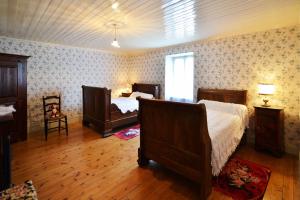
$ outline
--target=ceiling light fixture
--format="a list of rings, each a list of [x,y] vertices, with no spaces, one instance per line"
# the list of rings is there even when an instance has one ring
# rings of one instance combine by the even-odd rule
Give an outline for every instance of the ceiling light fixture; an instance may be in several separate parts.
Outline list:
[[[113,24],[115,33],[113,42],[111,44],[113,47],[120,48],[120,46],[116,38],[116,34],[117,24]]]
[[[113,2],[111,7],[112,7],[113,10],[117,10],[119,6],[119,4],[116,0],[115,2]]]

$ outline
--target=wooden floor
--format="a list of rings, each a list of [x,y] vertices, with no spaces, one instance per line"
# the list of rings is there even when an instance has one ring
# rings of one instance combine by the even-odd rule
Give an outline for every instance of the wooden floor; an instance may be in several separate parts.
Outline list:
[[[152,162],[149,167],[144,169],[138,167],[137,162],[137,149],[139,145],[139,139],[138,137],[128,141],[121,140],[113,136],[104,139],[91,129],[83,127],[79,124],[72,124],[67,138],[63,133],[51,133],[47,142],[44,139],[42,133],[33,135],[28,141],[12,145],[13,152],[12,169],[13,182],[17,184],[29,179],[33,180],[38,192],[39,200],[50,199],[56,200],[65,199],[92,199],[96,200],[117,199],[125,200],[138,199],[161,199],[165,200],[182,199],[198,199],[197,184],[185,179]],[[271,178],[267,188],[264,199],[273,200],[280,200],[285,199],[289,200],[300,199],[299,168],[299,162],[296,157],[287,155],[280,159],[261,153],[255,152],[251,146],[244,146],[236,153],[243,158],[265,165],[271,168],[272,172]],[[230,198],[215,191],[214,190],[209,199],[221,200]]]

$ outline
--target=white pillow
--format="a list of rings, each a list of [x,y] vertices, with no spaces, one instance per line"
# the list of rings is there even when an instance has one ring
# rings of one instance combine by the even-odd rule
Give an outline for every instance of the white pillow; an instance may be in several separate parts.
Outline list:
[[[132,92],[132,95],[131,93],[130,98],[143,97],[141,98],[149,99],[153,99],[153,95],[151,94],[144,93],[140,92]]]
[[[216,101],[206,100],[201,100],[197,103],[201,103],[205,104],[206,108],[212,110],[229,113],[229,114],[238,115],[247,125],[248,127],[249,119],[248,114],[248,110],[246,106],[241,104],[228,103]]]

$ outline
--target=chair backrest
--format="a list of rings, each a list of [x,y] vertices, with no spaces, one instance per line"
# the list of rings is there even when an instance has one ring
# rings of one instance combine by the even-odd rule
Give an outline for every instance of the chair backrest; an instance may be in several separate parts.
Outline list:
[[[58,112],[61,112],[61,100],[60,102],[61,98],[60,95],[58,96],[48,96],[44,97],[43,95],[43,105],[44,115],[45,117],[48,113],[52,112],[52,109],[55,104],[57,107]]]

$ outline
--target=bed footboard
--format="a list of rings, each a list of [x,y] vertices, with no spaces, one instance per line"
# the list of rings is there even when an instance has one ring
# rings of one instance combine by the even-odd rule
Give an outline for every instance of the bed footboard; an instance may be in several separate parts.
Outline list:
[[[148,160],[153,160],[174,171],[200,184],[201,199],[206,199],[212,191],[212,181],[211,152],[212,151],[211,142],[208,132],[207,125],[206,109],[204,104],[192,104],[153,100],[139,99],[139,119],[141,127],[140,140],[140,147],[138,151],[138,162],[140,166],[145,166],[148,162]]]
[[[111,135],[111,133],[112,127],[110,118],[111,118],[110,108],[111,104],[111,91],[106,88],[102,88],[86,86],[82,86],[83,98],[83,120],[82,122],[84,126],[88,126],[91,123],[95,126],[96,130],[100,132],[103,136],[104,137]]]

